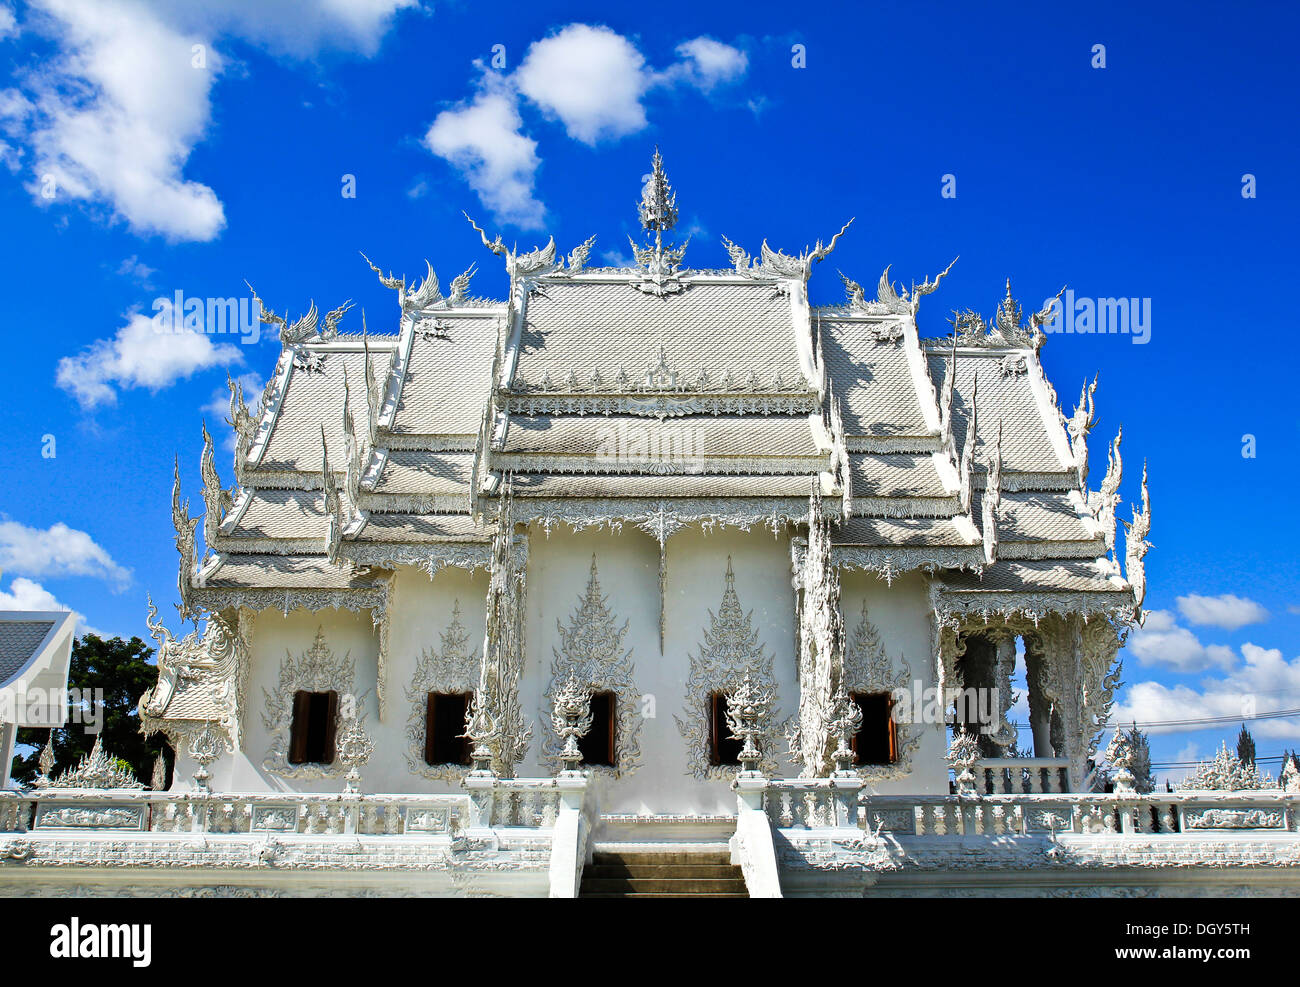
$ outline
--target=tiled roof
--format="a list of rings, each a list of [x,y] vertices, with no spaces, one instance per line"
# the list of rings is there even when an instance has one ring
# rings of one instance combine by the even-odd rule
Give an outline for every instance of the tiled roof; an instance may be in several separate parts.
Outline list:
[[[1004,492],[1001,499],[997,528],[999,542],[1077,541],[1091,541],[1096,538],[1083,523],[1074,502],[1069,494],[1038,492]],[[982,519],[982,492],[975,492],[972,512],[978,524]]]
[[[6,682],[16,674],[31,660],[56,622],[52,620],[0,620],[0,683]]]
[[[945,573],[943,580],[945,590],[951,592],[1023,592],[1033,590],[1061,592],[1094,592],[1125,591],[1125,585],[1115,577],[1102,574],[1094,562],[1081,560],[1000,560],[985,568],[981,577],[969,572]]]
[[[344,370],[346,366],[351,409],[358,435],[368,431],[368,411],[366,395],[365,358],[363,353],[327,350],[319,371],[294,368],[265,453],[258,465],[260,469],[319,473],[322,465],[321,429],[324,425],[330,462],[335,469],[342,469],[346,462],[343,428]],[[371,348],[372,373],[379,382],[386,379],[391,355],[389,351]]]
[[[790,299],[761,284],[694,284],[681,293],[659,297],[641,292],[626,283],[553,284],[529,297],[512,386],[540,387],[548,374],[554,384],[562,384],[572,372],[585,379],[598,369],[606,382],[615,378],[621,369],[635,381],[659,363],[661,346],[668,366],[691,382],[704,370],[716,381],[729,372],[741,381],[752,371],[768,382],[779,373],[787,386],[800,385],[804,379],[797,357]]]
[[[491,537],[492,529],[475,525],[471,516],[467,514],[451,514],[421,515],[405,513],[371,513],[360,536],[361,541],[389,543],[408,543],[462,541],[481,541]]]
[[[207,575],[206,584],[207,588],[294,588],[317,589],[352,589],[371,588],[375,583],[374,576],[358,574],[345,565],[333,565],[323,556],[250,555],[232,554],[223,559],[216,571]]]
[[[877,437],[928,434],[914,377],[902,342],[875,342],[862,323],[821,317],[822,345],[828,376],[833,383],[834,392],[841,400],[846,435]]]
[[[504,452],[586,455],[616,461],[637,456],[687,461],[699,457],[817,457],[824,453],[817,446],[807,417],[695,417],[658,420],[652,418],[599,416],[558,418],[557,417],[512,418],[505,437]]]
[[[831,528],[832,543],[839,545],[860,545],[877,547],[892,546],[970,546],[978,543],[975,535],[956,518],[877,518],[855,517]]]
[[[1003,429],[1002,448],[1003,470],[1019,472],[1066,472],[1069,468],[1058,456],[1047,433],[1043,410],[1032,389],[1029,373],[1006,374],[999,368],[1004,353],[974,354],[963,352],[957,356],[957,376],[953,407],[953,431],[957,450],[963,450],[971,409],[971,394],[977,372],[979,377],[977,467],[981,469],[988,459],[999,421]],[[927,353],[931,376],[941,389],[946,380],[948,357],[942,353]]]
[[[456,453],[394,449],[389,451],[382,473],[374,489],[375,494],[460,494],[468,491],[474,459],[474,453]]]
[[[849,458],[853,474],[853,497],[901,498],[906,497],[943,497],[948,493],[934,463],[932,454],[850,454]]]
[[[808,497],[811,489],[811,475],[666,475],[515,474],[513,478],[514,493],[517,498],[536,497],[608,497],[627,498],[650,497]]]
[[[416,334],[391,429],[396,434],[476,435],[491,386],[491,372],[501,313],[491,313],[482,317],[446,319],[446,339]]]
[[[323,538],[326,532],[327,520],[324,509],[324,494],[320,491],[260,489],[251,492],[250,501],[231,536],[237,538],[300,539]]]

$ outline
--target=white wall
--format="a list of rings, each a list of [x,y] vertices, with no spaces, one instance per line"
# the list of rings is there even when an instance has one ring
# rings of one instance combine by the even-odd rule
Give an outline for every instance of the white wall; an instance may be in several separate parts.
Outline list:
[[[683,716],[690,653],[697,653],[723,594],[727,557],[732,557],[737,595],[774,663],[779,722],[795,713],[798,701],[794,605],[788,539],[760,528],[750,532],[682,530],[668,539],[663,651],[659,639],[659,549],[655,540],[629,524],[621,532],[553,530],[549,538],[536,526],[530,533],[526,617],[526,660],[520,701],[534,726],[534,740],[518,775],[550,774],[539,757],[554,650],[561,645],[556,620],[567,626],[586,588],[592,556],[596,555],[602,592],[620,624],[628,622],[623,647],[632,651],[634,688],[638,699],[641,757],[634,771],[607,784],[604,811],[635,813],[731,813],[735,800],[726,782],[694,779],[674,716]],[[387,717],[379,722],[375,690],[378,635],[368,612],[326,610],[318,613],[263,611],[255,619],[243,750],[212,767],[215,790],[340,792],[343,779],[288,780],[261,767],[271,738],[262,721],[266,690],[273,690],[286,649],[296,655],[311,647],[318,626],[336,656],[350,650],[356,665],[356,689],[365,696],[365,723],[377,750],[363,774],[362,789],[373,792],[456,792],[458,783],[428,780],[407,770],[407,689],[421,648],[439,649],[457,598],[470,646],[481,654],[487,575],[448,568],[430,578],[410,567],[396,575],[390,636]],[[908,659],[912,677],[933,686],[934,673],[926,579],[915,574],[895,580],[892,587],[871,575],[845,572],[842,582],[846,630],[855,629],[864,597],[891,659]],[[911,777],[875,786],[881,792],[947,792],[943,724],[926,725]],[[193,767],[182,755],[177,772],[178,787],[188,787]],[[781,744],[778,760],[787,774],[794,775]]]

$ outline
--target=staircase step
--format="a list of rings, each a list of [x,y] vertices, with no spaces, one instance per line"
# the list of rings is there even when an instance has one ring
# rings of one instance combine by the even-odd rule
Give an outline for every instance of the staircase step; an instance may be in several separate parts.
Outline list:
[[[706,879],[733,878],[740,875],[740,870],[729,864],[649,864],[616,862],[618,863],[594,863],[585,867],[583,872],[584,878],[702,878]]]
[[[725,878],[713,879],[691,878],[599,878],[589,879],[584,876],[582,887],[583,893],[670,893],[681,894],[732,893],[744,894],[746,890],[743,878]]]
[[[624,893],[588,893],[584,892],[579,894],[580,898],[719,898],[733,899],[750,897],[747,893],[714,893],[692,894],[644,892]]]

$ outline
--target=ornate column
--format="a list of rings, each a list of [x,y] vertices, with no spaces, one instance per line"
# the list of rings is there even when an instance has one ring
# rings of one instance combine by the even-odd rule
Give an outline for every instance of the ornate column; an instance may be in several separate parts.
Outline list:
[[[843,623],[839,608],[840,588],[838,573],[831,559],[828,523],[822,508],[819,480],[814,479],[809,511],[809,537],[802,576],[803,599],[800,614],[799,680],[800,684],[798,724],[790,746],[802,765],[801,775],[805,777],[824,777],[831,771],[831,750],[830,721],[832,697],[841,680],[843,671]]]
[[[1047,663],[1042,640],[1035,634],[1025,634],[1024,641],[1028,689],[1029,721],[1032,734],[1033,753],[1035,757],[1056,757],[1052,737],[1052,704],[1046,690]]]
[[[527,542],[516,546],[510,488],[508,482],[499,506],[496,534],[493,539],[489,571],[490,582],[486,603],[486,632],[475,704],[480,726],[490,726],[490,734],[475,733],[476,746],[490,749],[492,771],[500,776],[512,777],[517,763],[525,756],[532,737],[532,728],[525,720],[519,698],[519,685],[524,659],[524,592]]]

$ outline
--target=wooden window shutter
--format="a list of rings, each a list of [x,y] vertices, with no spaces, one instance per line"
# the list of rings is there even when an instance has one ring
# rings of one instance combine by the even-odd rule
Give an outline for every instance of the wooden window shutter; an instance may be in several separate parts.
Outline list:
[[[306,763],[310,715],[312,694],[304,691],[297,691],[294,696],[290,738],[289,763],[294,764]]]

